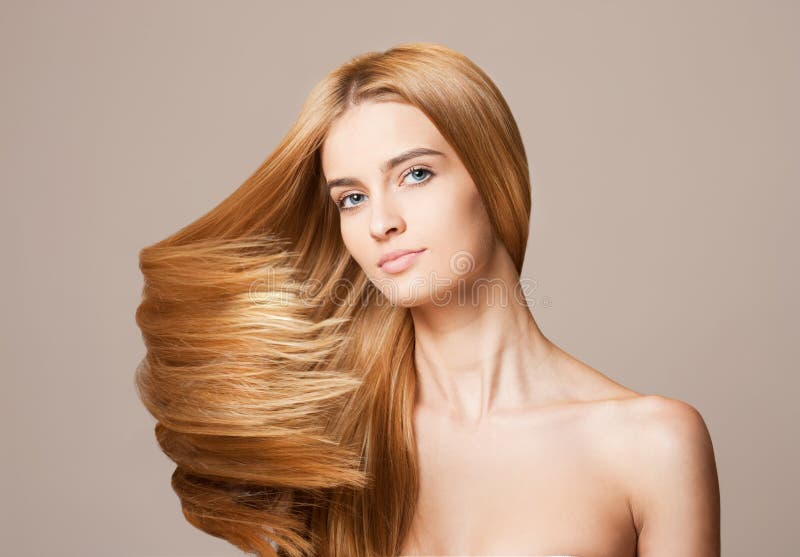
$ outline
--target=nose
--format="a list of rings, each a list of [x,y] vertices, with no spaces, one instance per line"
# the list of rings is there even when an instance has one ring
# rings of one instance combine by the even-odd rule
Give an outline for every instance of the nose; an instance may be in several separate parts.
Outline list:
[[[371,210],[370,223],[370,232],[373,237],[377,239],[385,239],[392,233],[402,233],[405,229],[405,222],[397,208],[390,199],[384,197],[376,201],[373,197],[370,209]]]

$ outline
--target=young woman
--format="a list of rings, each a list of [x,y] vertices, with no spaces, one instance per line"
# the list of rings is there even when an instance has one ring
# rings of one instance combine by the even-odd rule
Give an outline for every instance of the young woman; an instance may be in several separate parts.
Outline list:
[[[711,440],[701,415],[684,401],[633,392],[562,350],[542,334],[525,300],[521,270],[528,236],[531,196],[526,153],[511,111],[491,79],[468,58],[441,45],[417,42],[358,56],[326,76],[312,91],[291,131],[250,178],[209,213],[139,254],[145,285],[137,317],[148,351],[137,373],[138,394],[157,420],[156,435],[163,450],[177,463],[172,483],[190,523],[257,555],[377,556],[400,555],[569,555],[584,557],[712,557],[720,554],[718,482]]]

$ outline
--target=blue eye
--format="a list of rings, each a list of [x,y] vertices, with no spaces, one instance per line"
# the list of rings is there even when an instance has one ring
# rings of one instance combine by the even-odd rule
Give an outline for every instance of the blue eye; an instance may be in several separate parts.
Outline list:
[[[426,173],[429,175],[427,178],[423,177],[419,182],[415,182],[410,185],[417,185],[423,183],[433,176],[433,172],[423,167],[413,167],[407,171],[403,176],[403,178],[410,175],[414,175],[414,173],[420,172]]]
[[[337,205],[340,209],[345,210],[356,208],[358,206],[349,206],[351,207],[344,206],[344,202],[349,199],[354,197],[364,196],[360,193],[352,193],[342,197],[337,201]]]
[[[413,167],[404,172],[401,179],[406,185],[415,186],[423,184],[430,180],[435,175],[433,171],[423,167],[417,166],[418,167]],[[339,209],[343,211],[355,209],[361,204],[357,203],[356,205],[346,206],[345,203],[348,199],[364,197],[363,193],[354,192],[349,194],[344,195],[337,200],[336,204]],[[418,182],[404,182],[405,178],[410,175],[416,175],[414,174],[422,171],[423,175]]]

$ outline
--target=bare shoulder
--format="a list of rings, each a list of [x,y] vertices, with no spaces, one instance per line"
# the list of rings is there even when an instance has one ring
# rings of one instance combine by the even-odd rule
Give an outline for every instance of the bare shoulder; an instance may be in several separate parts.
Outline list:
[[[679,464],[676,459],[696,458],[713,456],[711,437],[704,419],[697,409],[684,401],[659,395],[638,395],[614,400],[613,410],[608,413],[612,422],[611,427],[619,444],[616,448],[624,453],[624,460],[630,463],[632,467],[647,465],[655,465],[659,462]],[[640,470],[636,477],[646,477]]]
[[[658,395],[640,395],[618,400],[618,418],[620,418],[634,434],[646,434],[651,440],[670,443],[697,436],[708,437],[708,432],[704,419],[698,410],[691,405],[681,400]]]
[[[704,555],[717,555],[719,550],[719,491],[716,465],[711,437],[704,419],[698,410],[684,401],[658,395],[644,395],[618,401],[612,414],[615,425],[617,458],[615,462],[627,492],[632,519],[640,536],[640,554],[647,554],[646,545],[662,547],[671,536],[682,539],[686,549],[693,552],[702,546]],[[651,554],[662,555],[657,550]]]
[[[687,555],[714,557],[720,555],[720,498],[715,457],[710,434],[703,417],[695,407],[681,400],[663,396],[637,393],[617,383],[604,374],[560,350],[557,354],[562,376],[570,378],[573,399],[583,402],[565,405],[589,434],[585,437],[592,446],[592,454],[612,484],[618,487],[626,502],[637,537],[637,555],[644,557]]]
[[[707,453],[712,447],[711,437],[704,419],[696,408],[684,401],[659,395],[641,395],[619,401],[617,418],[624,424],[623,432],[630,444],[629,457],[654,458],[678,458],[688,456],[690,452],[697,456],[698,451]]]

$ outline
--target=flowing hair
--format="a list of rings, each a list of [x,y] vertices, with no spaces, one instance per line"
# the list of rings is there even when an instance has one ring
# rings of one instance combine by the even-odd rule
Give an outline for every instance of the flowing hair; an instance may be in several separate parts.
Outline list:
[[[495,232],[520,272],[527,242],[531,200],[528,166],[521,137],[508,105],[488,75],[464,55],[436,43],[404,43],[384,51],[358,55],[327,75],[312,89],[292,127],[270,155],[245,182],[209,212],[163,240],[139,250],[139,261],[144,283],[136,318],[147,352],[134,373],[137,395],[156,420],[155,435],[161,449],[177,465],[170,481],[187,520],[197,528],[258,556],[378,557],[399,555],[412,523],[419,489],[413,417],[416,386],[413,324],[408,308],[391,305],[346,250],[339,231],[339,213],[324,186],[319,150],[333,121],[351,106],[364,102],[399,101],[420,108],[459,155],[480,193]]]

